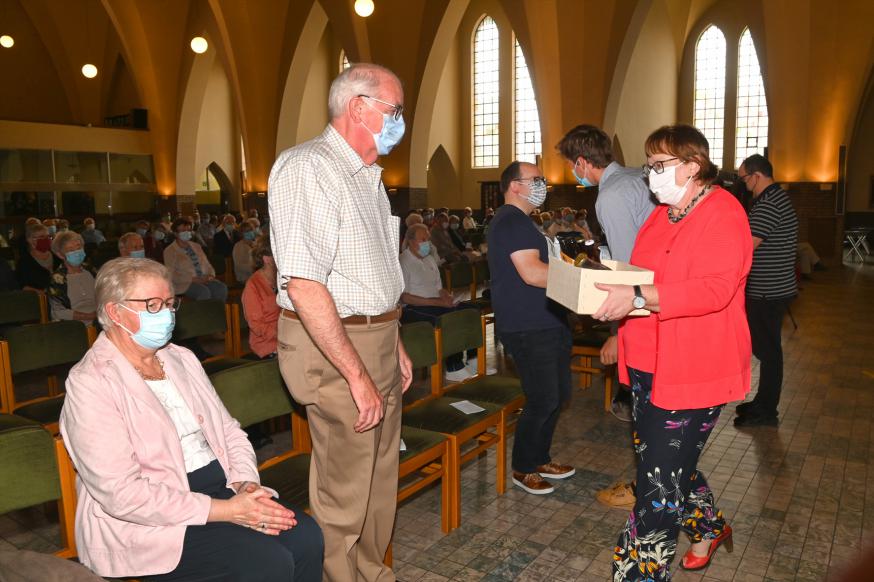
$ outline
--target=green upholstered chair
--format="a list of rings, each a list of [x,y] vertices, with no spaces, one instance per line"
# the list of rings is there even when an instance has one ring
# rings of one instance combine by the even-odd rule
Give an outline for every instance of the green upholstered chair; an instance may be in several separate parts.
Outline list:
[[[444,265],[441,270],[441,278],[445,289],[450,292],[458,290],[467,290],[470,294],[470,299],[475,299],[476,295],[476,286],[472,264],[464,260]]]
[[[172,341],[176,343],[220,334],[224,335],[224,352],[208,358],[202,362],[205,371],[209,374],[237,366],[248,361],[233,358],[233,340],[230,307],[221,301],[215,300],[187,301],[183,300],[176,314],[176,320]]]
[[[592,375],[604,375],[604,410],[608,412],[611,410],[613,380],[615,375],[616,365],[597,367],[593,363],[600,358],[600,349],[609,337],[609,329],[596,326],[591,326],[578,333],[574,334],[571,356],[571,371],[580,374],[580,388],[584,390],[592,386]]]
[[[281,416],[292,415],[292,449],[263,462],[259,467],[262,484],[276,490],[281,498],[304,509],[309,508],[308,489],[310,452],[311,448],[305,420],[295,412],[295,406],[282,379],[277,359],[253,362],[248,360],[245,364],[211,374],[210,378],[219,396],[231,415],[245,428]]]
[[[516,412],[525,404],[525,398],[519,378],[505,375],[486,375],[485,320],[477,311],[471,309],[447,313],[438,318],[438,327],[435,331],[437,340],[438,366],[442,366],[444,354],[457,353],[471,349],[477,348],[477,375],[463,382],[445,387],[445,395],[460,398],[491,403],[501,406],[503,424],[508,434],[515,431],[517,416]],[[443,379],[442,368],[436,378]]]
[[[77,363],[85,354],[95,339],[95,329],[77,321],[61,321],[51,323],[26,325],[7,330],[5,339],[0,340],[0,390],[5,410],[41,423],[52,432],[57,432],[57,425],[63,401],[57,376],[58,369]],[[16,376],[24,372],[38,372],[46,374],[48,395],[25,401],[16,400],[14,381]]]
[[[73,529],[76,505],[75,473],[61,439],[53,436],[36,422],[13,415],[0,415],[0,515],[9,512],[53,501],[58,501],[62,549],[55,554],[65,558],[75,557],[76,553]]]
[[[500,405],[479,401],[472,401],[483,408],[482,412],[468,415],[451,406],[452,403],[468,399],[444,396],[442,389],[442,372],[440,368],[434,328],[425,321],[403,325],[401,331],[402,340],[415,369],[426,367],[431,369],[431,394],[404,407],[402,421],[405,427],[442,433],[448,440],[448,451],[446,469],[450,490],[447,497],[450,508],[450,528],[457,528],[461,522],[460,485],[460,469],[463,463],[472,460],[493,446],[497,457],[496,470],[497,474],[496,487],[499,495],[505,492],[506,464],[506,440]],[[462,455],[461,447],[470,442],[475,444]]]
[[[45,295],[30,291],[11,291],[0,293],[0,325],[8,325],[30,323],[46,323],[48,319],[47,301]]]

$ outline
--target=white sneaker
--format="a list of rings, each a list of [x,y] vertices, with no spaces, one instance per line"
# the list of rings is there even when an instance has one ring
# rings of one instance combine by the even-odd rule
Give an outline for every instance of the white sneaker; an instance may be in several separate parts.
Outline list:
[[[445,379],[447,383],[459,383],[473,376],[465,367],[461,369],[456,371],[450,372],[447,371],[445,374]]]
[[[465,367],[467,371],[474,375],[477,373],[478,367],[478,361],[477,357],[472,357],[467,360]]]

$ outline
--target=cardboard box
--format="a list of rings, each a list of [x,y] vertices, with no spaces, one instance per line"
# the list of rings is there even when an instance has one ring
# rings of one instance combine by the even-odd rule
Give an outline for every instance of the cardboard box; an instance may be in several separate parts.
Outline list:
[[[594,283],[637,285],[653,284],[654,273],[649,270],[636,267],[627,263],[605,259],[601,262],[612,270],[609,271],[579,268],[560,259],[550,258],[546,295],[550,298],[578,314],[590,315],[596,312],[607,296],[607,292],[595,288]],[[630,315],[649,315],[649,311],[645,309],[631,311]]]

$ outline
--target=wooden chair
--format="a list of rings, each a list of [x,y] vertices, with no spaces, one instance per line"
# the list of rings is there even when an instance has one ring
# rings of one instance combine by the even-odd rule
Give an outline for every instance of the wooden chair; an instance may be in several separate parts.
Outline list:
[[[249,346],[248,342],[245,342],[243,338],[248,332],[248,323],[244,316],[241,304],[234,302],[229,305],[231,314],[232,346],[232,356],[235,358],[242,358],[253,353]]]
[[[404,426],[441,433],[447,437],[449,452],[446,465],[450,487],[448,498],[450,509],[450,529],[458,528],[461,521],[461,503],[460,470],[462,465],[494,447],[496,455],[496,487],[498,494],[504,494],[506,485],[506,436],[501,406],[490,402],[474,401],[484,411],[469,415],[454,408],[451,404],[468,399],[454,395],[444,395],[441,381],[433,381],[431,394],[404,407],[402,421]],[[440,374],[434,331],[430,324],[422,322],[404,325],[401,329],[402,340],[415,368],[430,367],[432,376]],[[474,446],[463,452],[462,450],[469,442]]]
[[[477,349],[477,375],[461,383],[436,388],[444,394],[477,401],[483,401],[501,406],[502,423],[507,434],[515,432],[517,417],[516,412],[524,406],[525,396],[518,378],[505,375],[486,375],[485,320],[476,309],[467,309],[444,314],[438,320],[438,325],[435,329],[435,340],[437,347],[437,362],[434,367],[439,369],[439,373],[432,375],[432,391],[435,381],[443,383],[443,362],[446,355],[473,349]]]
[[[457,290],[467,290],[472,301],[476,298],[476,285],[473,268],[470,262],[460,261],[444,265],[441,270],[441,277],[444,288],[451,293]]]
[[[173,333],[173,342],[177,343],[219,334],[224,334],[224,352],[210,357],[202,361],[204,369],[210,374],[248,362],[234,357],[233,337],[230,306],[218,300],[206,300],[196,301],[192,300],[182,302],[176,313],[176,322]]]
[[[46,295],[31,291],[10,291],[0,293],[0,326],[13,325],[29,323],[48,323],[48,304]]]
[[[609,331],[595,328],[590,328],[574,335],[571,356],[571,371],[580,373],[580,389],[590,388],[593,375],[602,375],[604,379],[604,410],[608,412],[611,410],[613,381],[615,374],[615,365],[600,367],[594,365],[593,360],[599,360],[601,347],[609,337]]]
[[[76,556],[74,525],[76,505],[75,472],[60,437],[54,437],[37,423],[14,415],[0,415],[0,514],[57,500],[59,517],[62,549],[54,554],[63,558],[71,558]]]
[[[82,358],[96,338],[95,329],[78,321],[61,321],[51,323],[27,325],[7,330],[5,339],[0,340],[0,400],[7,411],[40,423],[53,433],[57,433],[60,413],[64,399],[57,376],[58,368],[74,364]],[[47,395],[24,401],[16,400],[14,378],[18,373],[44,371],[47,379]]]

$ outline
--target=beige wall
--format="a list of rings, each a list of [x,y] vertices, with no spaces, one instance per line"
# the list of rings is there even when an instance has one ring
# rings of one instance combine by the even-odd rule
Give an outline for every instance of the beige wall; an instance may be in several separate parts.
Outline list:
[[[338,73],[338,64],[333,52],[333,39],[328,26],[322,36],[310,65],[310,69],[304,89],[300,107],[300,117],[298,123],[295,143],[301,143],[322,133],[328,121],[328,109],[327,105],[328,93],[332,80]]]
[[[72,151],[84,151],[138,154],[152,154],[152,147],[149,132],[141,130],[111,129],[96,127],[87,127],[46,123],[37,123],[0,120],[0,148],[18,149],[52,149]]]
[[[190,192],[204,188],[199,182],[205,170],[212,162],[216,162],[224,170],[235,186],[239,186],[240,161],[239,150],[239,133],[236,122],[230,84],[220,61],[216,59],[210,72],[205,92],[198,127],[195,160],[195,184],[184,185],[185,191]]]
[[[466,206],[462,195],[459,170],[464,160],[460,150],[462,128],[467,125],[461,114],[460,88],[462,84],[457,43],[453,43],[440,79],[428,143],[428,151],[431,155],[427,170],[428,205],[435,208],[443,206],[454,208]],[[438,153],[438,147],[443,149]]]
[[[672,123],[676,121],[678,73],[675,65],[678,59],[672,37],[665,0],[654,0],[636,42],[623,84],[616,119],[615,133],[621,142],[625,165],[630,166],[642,165],[645,160],[643,145],[647,136],[659,126]]]

